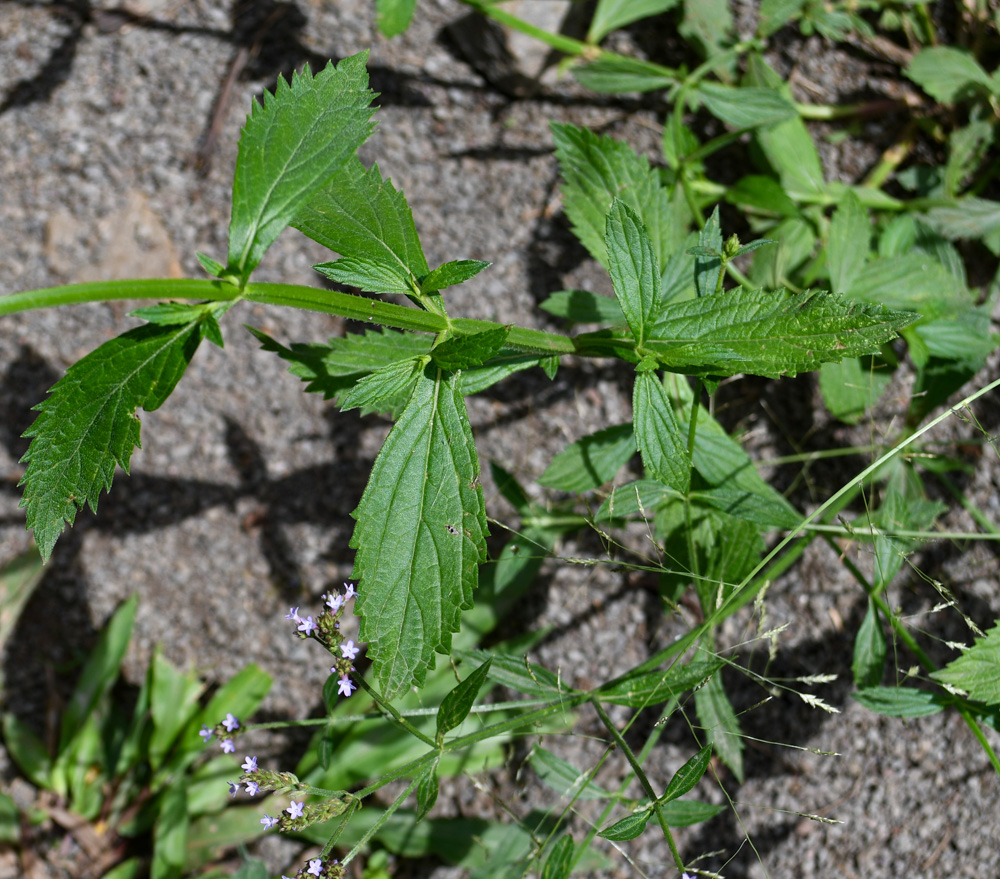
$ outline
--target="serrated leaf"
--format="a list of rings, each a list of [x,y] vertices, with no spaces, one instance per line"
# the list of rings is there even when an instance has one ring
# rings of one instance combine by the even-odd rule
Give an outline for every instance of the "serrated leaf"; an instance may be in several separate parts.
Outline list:
[[[981,94],[991,92],[993,84],[991,78],[969,51],[949,46],[934,46],[920,50],[903,72],[938,102],[948,104],[973,98]]]
[[[433,348],[431,354],[434,361],[444,369],[455,370],[465,370],[482,365],[500,352],[510,331],[510,326],[500,326],[477,333],[457,335],[447,339]]]
[[[617,299],[585,290],[566,290],[553,293],[538,306],[542,309],[553,315],[564,319],[571,323],[599,323],[603,325],[619,325],[625,323],[625,318]]]
[[[633,395],[634,438],[647,472],[671,488],[683,493],[690,488],[691,460],[687,446],[687,438],[682,432],[673,412],[672,405],[659,376],[651,371],[636,374]]]
[[[887,644],[876,604],[869,598],[867,612],[856,635],[852,663],[852,674],[856,686],[863,688],[877,687],[883,676],[887,651]]]
[[[529,753],[529,761],[542,783],[562,796],[572,799],[605,799],[615,795],[588,780],[588,773],[582,773],[571,764],[537,744]]]
[[[376,0],[377,25],[379,31],[384,37],[391,38],[404,33],[409,27],[416,5],[417,0]]]
[[[488,261],[464,259],[447,262],[438,267],[421,279],[420,283],[421,291],[426,294],[440,290],[467,281],[491,265]]]
[[[448,732],[458,726],[465,720],[474,704],[476,698],[487,678],[493,658],[489,658],[471,673],[445,696],[440,705],[437,714],[437,735],[439,740]]]
[[[589,63],[576,65],[570,69],[573,75],[582,86],[596,92],[618,94],[634,92],[642,93],[672,87],[678,80],[678,76],[665,71],[663,67],[653,64],[642,59],[622,56],[603,56]]]
[[[736,129],[749,129],[778,123],[796,116],[796,111],[792,103],[776,91],[766,88],[748,86],[734,87],[719,82],[703,81],[697,87],[696,94],[712,115]]]
[[[429,272],[412,215],[402,192],[396,190],[389,179],[383,179],[376,163],[367,171],[357,158],[352,157],[338,169],[326,187],[299,211],[291,225],[322,245],[345,257],[362,258],[398,266],[401,272],[411,274],[416,280]]]
[[[622,28],[633,22],[665,12],[677,5],[678,0],[599,0],[587,33],[587,41],[595,44],[600,42],[611,31]]]
[[[479,393],[515,373],[537,366],[544,369],[547,358],[541,358],[536,355],[527,355],[515,349],[504,348],[482,366],[474,366],[463,371],[460,376],[460,384],[462,395],[469,395]]]
[[[485,539],[488,532],[476,451],[458,379],[429,364],[417,379],[410,399],[379,453],[360,504],[352,514],[357,522],[350,544],[357,552],[352,578],[359,582],[356,610],[361,617],[360,638],[368,643],[374,673],[385,698],[394,698],[413,685],[421,685],[434,661],[434,650],[448,650],[463,609],[471,607],[480,562],[485,561]]]
[[[636,451],[633,428],[631,424],[608,427],[580,439],[555,456],[538,480],[539,484],[562,491],[578,493],[596,488],[611,480]]]
[[[226,267],[221,263],[210,257],[199,252],[195,254],[199,263],[206,272],[212,277],[219,278],[223,275]]]
[[[634,839],[641,835],[652,814],[651,810],[646,810],[630,815],[599,832],[597,836],[612,841],[625,841]]]
[[[762,0],[758,12],[758,24],[757,35],[762,38],[767,38],[776,32],[793,18],[798,15],[807,0]]]
[[[617,197],[612,203],[606,222],[605,242],[608,254],[608,268],[617,298],[638,346],[641,346],[660,309],[660,269],[647,232],[637,214]]]
[[[291,86],[279,75],[274,95],[265,92],[262,106],[255,99],[241,135],[234,177],[232,215],[229,232],[229,253],[227,270],[245,283],[267,249],[304,206],[323,187],[373,131],[373,92],[368,89],[367,51],[344,59],[335,67],[331,61],[323,71],[313,76],[308,67],[293,75]]]
[[[412,283],[412,276],[397,263],[382,262],[363,257],[344,257],[335,261],[317,264],[312,267],[327,278],[346,285],[355,287],[368,293],[409,295],[415,292]]]
[[[108,341],[70,367],[66,374],[50,390],[48,399],[34,407],[40,413],[24,436],[33,438],[21,461],[28,464],[20,483],[25,489],[20,505],[27,509],[27,525],[32,528],[43,559],[47,560],[65,523],[72,525],[77,512],[86,504],[96,512],[100,492],[111,488],[116,465],[128,472],[132,451],[140,445],[140,425],[136,409],[155,410],[167,399],[186,369],[201,339],[201,321],[177,327],[141,326]]]
[[[659,799],[662,804],[679,798],[692,789],[706,772],[710,761],[713,747],[709,745],[701,749],[686,762],[674,775],[669,782],[665,791]]]
[[[665,306],[654,339],[647,340],[644,348],[655,356],[664,369],[691,374],[725,376],[747,373],[773,378],[819,368],[822,363],[878,351],[879,346],[895,337],[898,330],[917,319],[917,314],[891,311],[879,305],[854,302],[818,290],[796,295],[785,292],[748,291],[738,288],[720,294]]]
[[[714,748],[719,757],[730,769],[739,782],[743,781],[743,766],[742,755],[743,747],[739,722],[724,688],[720,674],[716,674],[702,687],[695,691],[694,696],[695,706],[701,726],[705,728],[706,738]]]
[[[340,400],[340,406],[345,412],[356,407],[368,412],[385,411],[393,411],[408,400],[414,386],[428,361],[425,357],[391,364],[359,379],[353,386]]]
[[[959,195],[967,178],[972,174],[983,160],[993,141],[993,126],[985,120],[977,120],[952,132],[949,136],[949,153],[944,172],[944,190],[947,197],[954,198]]]
[[[942,669],[932,673],[931,677],[940,682],[949,685],[967,693],[970,698],[990,706],[1000,705],[1000,620],[983,637],[975,639],[972,647]]]
[[[798,515],[782,497],[773,491],[766,492],[757,490],[758,486],[749,486],[750,480],[745,477],[742,485],[731,482],[723,482],[718,485],[693,491],[690,495],[691,499],[703,502],[728,515],[765,528],[779,528],[788,529],[796,527],[801,519]]]
[[[698,0],[698,2],[685,2],[684,7],[684,15],[678,30],[681,35],[692,44],[703,57],[710,58],[717,55],[732,43],[733,19],[728,0]]]
[[[831,220],[827,256],[830,274],[831,289],[833,293],[848,294],[855,279],[867,259],[871,234],[871,229],[867,213],[854,193],[848,192],[841,201]]]
[[[685,665],[677,663],[665,670],[643,673],[600,688],[598,694],[602,701],[638,708],[659,704],[678,697],[686,691],[702,683],[716,673],[723,664],[723,660],[694,660]]]
[[[598,136],[585,129],[554,123],[551,126],[561,173],[565,181],[563,187],[564,207],[574,232],[590,253],[607,268],[609,264],[605,240],[607,215],[613,200],[618,197],[631,207],[645,226],[659,265],[663,267],[686,236],[685,215],[661,185],[658,173],[628,145],[606,136]]]
[[[954,206],[942,206],[931,208],[922,218],[933,228],[949,240],[982,239],[996,255],[999,249],[996,244],[997,237],[1000,233],[1000,202],[968,196],[955,201]]]
[[[436,802],[439,791],[439,781],[437,776],[436,763],[427,769],[421,778],[416,791],[418,808],[417,813],[417,821],[423,820],[433,807]]]
[[[567,879],[571,874],[574,862],[575,846],[571,835],[567,833],[560,836],[551,849],[542,871],[541,879]]]
[[[867,709],[885,716],[904,718],[926,716],[938,713],[946,707],[947,702],[934,693],[910,687],[870,687],[851,694],[853,698]]]
[[[720,255],[723,247],[718,206],[716,206],[699,235],[699,244],[688,251],[695,257],[695,285],[697,298],[715,294],[720,280],[721,260]]]

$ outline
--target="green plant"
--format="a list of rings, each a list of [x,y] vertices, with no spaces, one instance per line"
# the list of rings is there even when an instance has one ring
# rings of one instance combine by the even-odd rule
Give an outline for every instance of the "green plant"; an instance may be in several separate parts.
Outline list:
[[[186,299],[134,311],[145,322],[80,360],[52,390],[30,432],[23,504],[44,556],[85,503],[95,508],[117,465],[126,470],[139,437],[138,408],[153,410],[167,401],[203,338],[222,345],[221,320],[240,302],[260,303],[333,313],[382,327],[317,345],[283,344],[254,329],[264,348],[287,360],[293,373],[340,408],[390,414],[394,423],[354,514],[358,607],[372,680],[353,669],[355,651],[336,631],[343,596],[315,619],[288,614],[303,635],[318,640],[335,658],[324,696],[331,714],[293,777],[245,762],[244,783],[294,795],[280,826],[326,846],[311,875],[335,876],[374,839],[397,853],[442,855],[480,875],[518,875],[540,862],[547,877],[565,876],[595,857],[594,837],[622,842],[658,825],[679,873],[686,867],[670,828],[710,819],[717,807],[685,797],[706,773],[713,751],[738,780],[743,775],[741,726],[719,673],[739,665],[717,636],[718,624],[752,601],[816,538],[846,537],[871,544],[874,576],[844,560],[868,597],[868,612],[855,637],[853,672],[861,703],[890,716],[913,716],[952,707],[963,716],[999,773],[1000,764],[980,724],[997,725],[997,696],[980,664],[995,661],[995,628],[946,669],[937,668],[884,594],[918,540],[931,539],[941,506],[928,500],[922,482],[952,465],[923,443],[929,430],[998,386],[990,383],[931,420],[927,418],[978,372],[997,344],[988,309],[969,288],[956,240],[975,238],[996,254],[996,203],[982,197],[995,170],[984,164],[993,135],[994,77],[957,61],[966,78],[945,93],[916,56],[908,74],[935,97],[968,102],[971,122],[948,137],[949,161],[938,175],[910,175],[912,198],[883,186],[898,167],[887,161],[861,185],[827,181],[804,118],[857,114],[861,108],[802,108],[763,59],[760,42],[791,17],[836,38],[866,19],[813,4],[772,4],[755,40],[738,43],[726,22],[708,31],[696,4],[683,4],[682,25],[703,62],[691,72],[603,50],[599,44],[612,30],[679,4],[601,2],[584,41],[536,31],[495,4],[468,3],[503,24],[533,33],[572,58],[572,73],[586,87],[605,92],[666,90],[671,109],[663,129],[663,168],[656,168],[626,144],[570,125],[552,126],[566,213],[577,237],[612,278],[615,299],[577,290],[555,292],[542,306],[555,317],[601,328],[569,335],[450,315],[444,291],[488,268],[483,261],[458,259],[430,269],[404,195],[355,155],[373,127],[363,55],[296,77],[254,106],[240,141],[227,262],[198,255],[211,280],[107,282],[13,294],[0,299],[0,312],[107,298]],[[652,537],[653,557],[616,555],[616,563],[654,570],[668,607],[690,592],[701,616],[679,640],[589,690],[571,688],[552,671],[525,663],[519,643],[480,650],[476,639],[525,588],[563,533],[589,526],[607,539],[638,524]],[[525,369],[539,367],[552,377],[564,355],[621,359],[634,367],[633,420],[584,437],[557,456],[538,481],[568,497],[545,507],[533,502],[514,476],[493,464],[492,479],[521,520],[501,555],[485,566],[488,525],[478,458],[463,398]],[[805,516],[760,476],[752,460],[712,413],[719,381],[745,373],[775,379],[815,370],[831,414],[851,424],[869,414],[907,353],[917,382],[903,427],[856,477]],[[570,804],[505,825],[487,825],[430,817],[441,777],[471,751],[493,760],[509,735],[542,723],[567,729],[583,707],[593,712],[643,790],[640,798],[607,789],[543,747],[532,751],[531,765]],[[267,248],[288,224],[340,256],[315,268],[327,278],[371,295],[402,295],[415,308],[335,290],[250,281]],[[691,758],[656,786],[642,767],[661,727],[635,753],[605,708],[609,704],[685,718],[693,704]],[[915,654],[932,689],[882,686],[887,664],[886,627]],[[730,185],[711,179],[708,159],[748,139],[757,168]],[[487,864],[440,841],[449,834],[490,838],[510,859]],[[605,809],[581,841],[565,830],[571,807],[582,797],[604,801]],[[405,28],[413,3],[379,3],[385,32]],[[726,133],[702,140],[689,120],[702,109],[729,127]],[[406,779],[383,813],[359,809],[364,798]],[[723,235],[718,203],[737,209],[743,237]],[[496,684],[518,691],[531,702],[481,703]],[[612,483],[638,451],[644,476],[625,484]],[[345,706],[386,716],[344,725]],[[852,516],[849,505],[875,491],[879,502]],[[435,666],[435,653],[450,655],[459,679]],[[472,607],[483,569],[489,600]],[[416,686],[436,709],[420,709],[409,690]],[[367,761],[354,746],[378,737]],[[337,844],[350,849],[340,864],[328,858]],[[494,712],[500,718],[473,725],[469,717]],[[822,699],[801,691],[802,700],[823,709]]]
[[[121,879],[145,874],[166,879],[206,865],[215,850],[240,840],[221,833],[215,823],[230,799],[223,784],[232,773],[231,760],[223,755],[203,760],[204,729],[220,717],[247,716],[256,710],[270,688],[272,678],[251,664],[205,699],[206,687],[195,675],[177,670],[159,651],[155,654],[131,707],[114,692],[131,635],[137,603],[134,597],[123,603],[108,621],[80,672],[79,678],[61,719],[54,754],[50,752],[29,725],[11,711],[2,716],[3,745],[25,776],[40,789],[51,792],[56,799],[36,805],[23,819],[36,823],[56,813],[60,825],[85,838],[85,827],[96,842],[88,846],[93,874]],[[0,794],[8,844],[18,842],[18,809],[9,795]],[[228,810],[229,821],[250,810],[243,806]]]

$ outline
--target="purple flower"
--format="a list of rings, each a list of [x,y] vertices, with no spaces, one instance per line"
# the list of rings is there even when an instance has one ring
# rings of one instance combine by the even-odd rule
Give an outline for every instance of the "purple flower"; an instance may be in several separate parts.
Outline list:
[[[312,616],[310,615],[304,620],[300,620],[300,623],[298,627],[298,631],[303,632],[308,635],[317,628]]]
[[[227,731],[231,732],[239,728],[240,725],[238,719],[231,713],[227,713],[226,717],[223,723]]]
[[[360,651],[358,647],[354,644],[353,640],[348,640],[347,642],[341,645],[340,649],[341,649],[343,658],[353,661]]]
[[[318,877],[322,875],[322,860],[317,858],[310,860],[308,870],[307,868],[307,873]]]
[[[229,792],[232,797],[236,796],[239,790],[239,784],[236,782],[228,781]]]
[[[255,781],[250,781],[246,783],[246,789],[247,793],[251,796],[255,796],[259,791],[259,784]]]
[[[301,621],[301,619],[298,614],[298,607],[291,607],[289,613],[285,617],[286,620],[291,620],[297,623]]]
[[[203,724],[199,734],[203,738],[203,742],[207,744],[208,742],[212,740],[214,734],[211,728]]]
[[[332,612],[337,612],[344,605],[344,598],[338,594],[330,593],[327,597],[326,604]]]
[[[265,814],[263,818],[260,819],[260,823],[263,825],[265,830],[269,830],[278,824],[278,818],[269,816]]]
[[[250,773],[256,772],[258,768],[257,765],[257,756],[247,756],[242,766],[245,772]]]
[[[345,587],[346,593],[344,598],[345,602],[356,597],[356,589],[354,585],[349,583],[344,583]]]
[[[345,675],[338,680],[338,695],[342,695],[348,698],[357,687],[350,679],[347,675]]]
[[[226,738],[220,743],[220,747],[221,747],[224,753],[233,753],[235,750],[235,744],[231,738]]]
[[[299,802],[291,801],[290,806],[285,810],[293,819],[303,817],[304,802]]]

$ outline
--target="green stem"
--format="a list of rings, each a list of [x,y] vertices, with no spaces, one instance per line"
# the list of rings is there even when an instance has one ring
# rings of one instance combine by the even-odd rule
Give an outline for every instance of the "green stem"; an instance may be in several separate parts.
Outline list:
[[[996,532],[984,534],[960,532],[880,529],[873,526],[865,528],[846,528],[842,526],[815,524],[809,524],[799,529],[808,532],[813,532],[869,540],[873,540],[878,537],[885,537],[907,539],[920,539],[927,540],[938,539],[996,541],[1000,540],[1000,535]]]
[[[401,727],[436,750],[439,746],[436,741],[425,734],[401,715],[395,707],[381,696],[367,681],[363,676],[359,675],[356,678],[361,687],[368,693],[383,712],[390,717]]]
[[[420,776],[415,776],[407,787],[364,834],[351,851],[343,858],[342,863],[345,867],[353,859],[399,807],[420,784]],[[332,848],[332,840],[328,847]],[[324,854],[328,852],[325,848]]]
[[[651,801],[653,810],[661,827],[677,867],[679,871],[684,872],[684,864],[680,856],[657,795],[653,789],[645,773],[628,744],[618,730],[598,699],[592,697],[590,701],[602,722],[611,734],[617,746],[625,756],[644,791]]]

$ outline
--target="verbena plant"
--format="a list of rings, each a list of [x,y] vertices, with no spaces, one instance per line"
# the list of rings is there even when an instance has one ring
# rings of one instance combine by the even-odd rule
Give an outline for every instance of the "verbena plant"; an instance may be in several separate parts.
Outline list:
[[[885,598],[886,589],[917,540],[928,537],[941,507],[927,500],[911,453],[929,429],[1000,384],[988,384],[929,422],[927,416],[978,371],[995,344],[987,310],[969,290],[952,238],[970,237],[967,215],[994,217],[997,205],[965,190],[992,137],[976,114],[995,104],[994,79],[951,57],[968,89],[915,58],[909,74],[927,89],[972,102],[971,122],[951,138],[951,160],[936,180],[916,176],[910,202],[885,193],[876,179],[854,187],[826,181],[799,108],[752,44],[700,41],[707,63],[690,73],[603,51],[597,45],[610,30],[676,4],[601,2],[586,41],[535,34],[581,62],[571,69],[584,86],[606,91],[669,89],[673,110],[664,129],[664,169],[655,169],[626,144],[568,125],[552,126],[567,215],[578,238],[611,275],[615,299],[577,290],[556,292],[542,307],[572,324],[598,324],[600,329],[570,335],[450,315],[445,291],[487,269],[485,261],[458,259],[430,268],[404,195],[355,156],[374,126],[363,54],[285,82],[248,116],[237,157],[227,259],[197,256],[211,279],[106,282],[32,291],[0,298],[0,312],[111,298],[174,300],[133,312],[145,322],[83,357],[53,388],[29,434],[23,504],[43,557],[85,504],[93,508],[140,441],[137,409],[154,410],[168,399],[203,339],[222,345],[222,319],[242,301],[333,313],[381,327],[321,344],[284,346],[256,329],[261,345],[290,362],[292,371],[340,408],[389,414],[394,422],[354,515],[356,604],[371,680],[355,670],[356,644],[344,642],[337,623],[354,591],[332,596],[316,619],[293,608],[288,617],[302,636],[317,640],[335,657],[325,695],[332,718],[295,774],[269,771],[247,756],[241,784],[293,794],[291,806],[262,822],[324,843],[324,850],[299,875],[337,877],[374,836],[394,850],[442,853],[483,876],[518,875],[539,862],[550,879],[593,865],[592,838],[628,841],[653,822],[664,835],[679,873],[686,869],[669,828],[710,818],[718,808],[683,797],[700,781],[713,752],[741,779],[741,730],[719,672],[735,663],[715,640],[718,624],[756,598],[816,534],[872,541],[875,576],[849,568],[868,595],[868,612],[857,635],[852,668],[862,704],[895,717],[956,708],[1000,769],[979,722],[996,725],[1000,693],[987,669],[1000,648],[1000,627],[979,638],[973,648],[939,671]],[[539,482],[572,495],[601,491],[597,514],[546,517],[511,474],[493,464],[493,481],[523,522],[486,572],[491,603],[523,589],[566,528],[591,526],[605,533],[645,521],[663,558],[662,592],[671,605],[692,588],[703,619],[675,642],[591,690],[576,690],[551,671],[523,661],[518,644],[477,651],[474,639],[496,621],[489,604],[472,610],[489,529],[476,449],[463,398],[535,366],[553,377],[564,355],[621,359],[634,366],[633,419],[583,438],[556,457]],[[869,467],[805,517],[770,486],[705,405],[722,379],[746,373],[776,379],[815,369],[832,414],[850,423],[868,412],[899,362],[898,333],[905,339],[918,379],[905,430]],[[531,763],[571,805],[502,832],[506,857],[475,865],[411,829],[435,803],[439,775],[455,771],[454,757],[540,723],[564,727],[584,704],[596,713],[644,791],[639,801],[601,787],[547,750],[535,749]],[[642,766],[660,726],[636,755],[608,714],[608,703],[670,717],[691,694],[701,727],[692,727],[691,757],[675,775],[655,786]],[[315,267],[331,280],[374,296],[405,296],[411,306],[333,290],[250,281],[266,250],[289,224],[339,256]],[[338,712],[374,703],[389,719],[375,762],[345,761],[353,740],[339,729]],[[704,159],[743,137],[752,139],[760,170],[727,187],[709,179]],[[935,689],[881,685],[886,663],[886,625],[912,650]],[[564,828],[569,810],[580,796],[606,800],[606,810],[581,841]],[[715,202],[739,207],[749,228],[765,237],[745,243],[723,234]],[[832,522],[875,479],[882,481],[881,504],[852,524]],[[703,144],[684,119],[698,105],[732,129]],[[828,29],[856,25],[799,2],[800,25]],[[387,811],[358,810],[364,798],[402,779]],[[482,705],[488,687],[500,683],[531,701]],[[638,450],[644,478],[606,489]],[[414,686],[440,701],[436,713],[420,714],[407,695]],[[435,663],[435,654],[449,655],[466,670],[458,686]],[[495,5],[475,4],[505,25],[531,29]],[[740,85],[719,79],[739,59],[746,73]],[[499,712],[499,720],[470,724],[472,709]],[[458,831],[483,837],[492,829],[464,824]],[[483,609],[469,636],[459,623]],[[336,844],[352,847],[339,863],[331,858]],[[762,536],[784,532],[769,552]],[[383,3],[382,14],[413,6]],[[414,795],[415,814],[399,808]],[[694,29],[695,3],[684,10]]]

